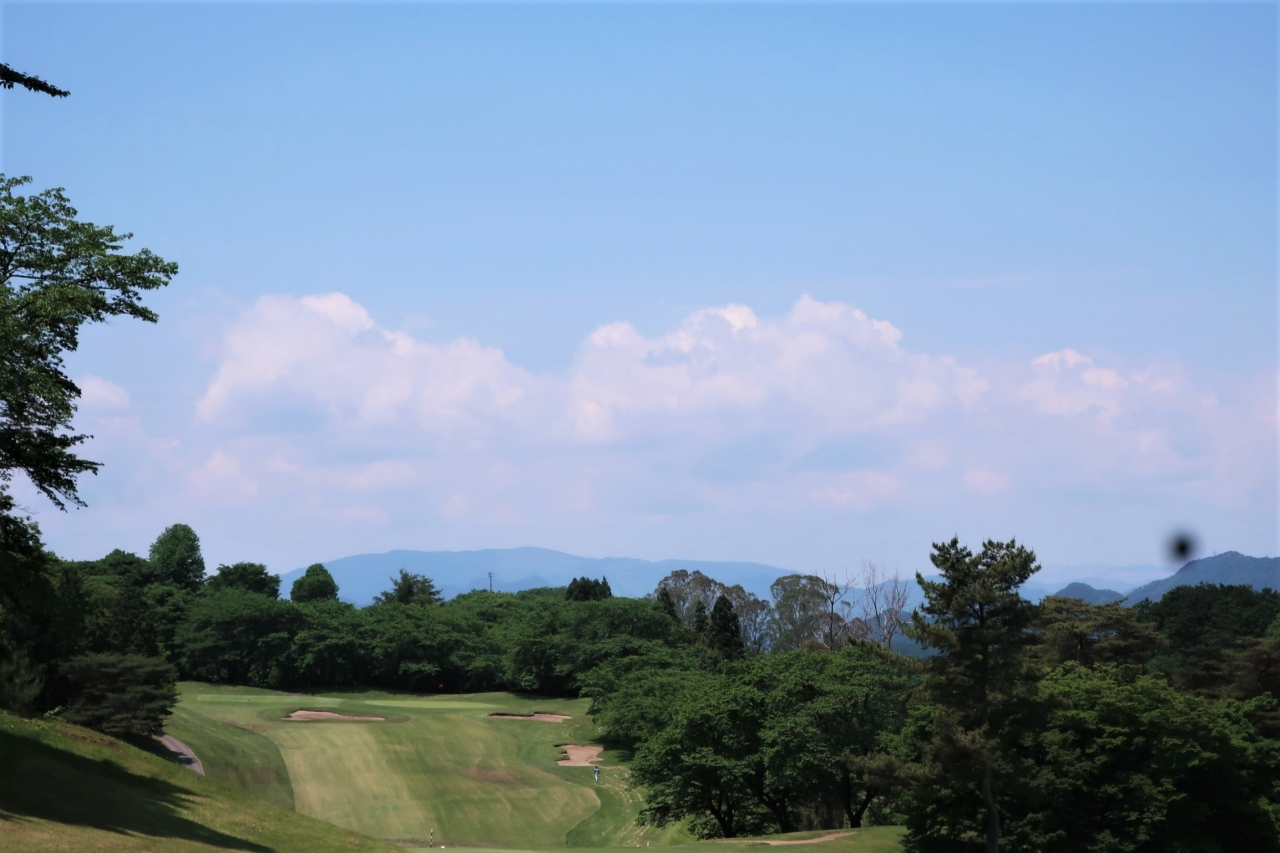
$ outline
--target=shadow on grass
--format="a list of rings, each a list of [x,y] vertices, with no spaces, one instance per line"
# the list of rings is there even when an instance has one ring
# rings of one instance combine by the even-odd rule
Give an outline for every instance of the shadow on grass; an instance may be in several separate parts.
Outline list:
[[[0,822],[36,819],[124,834],[184,839],[226,849],[270,853],[271,848],[213,830],[182,815],[181,809],[201,796],[192,790],[166,781],[133,774],[112,761],[86,758],[32,739],[0,731]]]

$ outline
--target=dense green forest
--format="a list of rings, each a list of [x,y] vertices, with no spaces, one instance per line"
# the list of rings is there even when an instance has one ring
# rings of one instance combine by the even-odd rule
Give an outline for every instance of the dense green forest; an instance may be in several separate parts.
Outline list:
[[[990,837],[1007,850],[1277,850],[1280,780],[1280,595],[1247,587],[1187,586],[1131,609],[1055,597],[1032,605],[1017,590],[1036,569],[1034,554],[1016,543],[987,542],[977,554],[954,541],[933,546],[937,580],[920,579],[927,601],[913,613],[859,615],[832,582],[808,575],[781,578],[767,602],[696,573],[675,572],[645,599],[613,597],[604,578],[512,594],[476,591],[443,602],[430,579],[402,571],[370,607],[340,602],[337,585],[322,565],[312,566],[282,597],[279,578],[260,564],[240,563],[206,573],[197,535],[184,524],[167,528],[144,557],[117,550],[96,561],[63,561],[41,548],[35,527],[8,514],[3,624],[3,705],[20,713],[51,713],[116,734],[144,735],[160,730],[179,678],[303,691],[358,686],[425,692],[515,691],[587,698],[608,742],[632,753],[634,778],[646,792],[645,821],[686,821],[703,838],[893,822],[907,825],[910,851],[982,850]],[[892,651],[893,631],[901,631],[929,652],[920,660]]]

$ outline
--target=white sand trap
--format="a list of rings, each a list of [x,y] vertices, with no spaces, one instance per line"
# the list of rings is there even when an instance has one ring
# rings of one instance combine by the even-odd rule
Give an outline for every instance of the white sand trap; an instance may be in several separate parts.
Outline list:
[[[360,721],[385,721],[384,717],[368,715],[346,715],[324,710],[299,709],[281,718],[286,721],[335,720]]]
[[[579,766],[584,767],[593,766],[593,762],[600,761],[601,746],[593,746],[566,744],[557,745],[564,750],[564,754],[556,763],[561,766]]]
[[[490,718],[521,720],[531,720],[547,722],[561,722],[571,718],[570,715],[558,714],[539,712],[528,714],[498,713],[490,713]]]

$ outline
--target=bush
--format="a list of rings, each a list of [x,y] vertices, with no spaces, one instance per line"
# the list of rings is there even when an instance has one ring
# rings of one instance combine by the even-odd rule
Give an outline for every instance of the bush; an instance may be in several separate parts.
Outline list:
[[[64,720],[116,736],[160,734],[165,721],[177,701],[175,669],[162,659],[133,655],[101,653],[77,656],[64,662],[59,669],[70,683],[72,697],[62,715]]]

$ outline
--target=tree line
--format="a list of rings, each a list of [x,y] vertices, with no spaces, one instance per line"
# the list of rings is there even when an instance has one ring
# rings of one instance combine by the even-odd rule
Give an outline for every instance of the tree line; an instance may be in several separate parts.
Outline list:
[[[1033,605],[1017,592],[1037,567],[1034,554],[1016,543],[987,542],[976,554],[954,540],[933,546],[936,580],[917,576],[926,600],[895,628],[929,653],[920,660],[896,653],[882,633],[848,618],[837,621],[822,578],[781,578],[770,603],[696,573],[673,572],[645,599],[614,597],[604,579],[514,593],[474,591],[444,602],[431,579],[401,571],[369,607],[342,603],[335,580],[319,563],[309,568],[282,597],[279,578],[260,564],[238,562],[207,575],[196,534],[184,524],[165,529],[144,557],[117,550],[97,561],[63,561],[41,548],[35,527],[9,517],[3,553],[25,571],[7,572],[0,646],[0,701],[11,710],[59,715],[113,733],[157,732],[175,700],[175,678],[293,690],[360,687],[426,692],[509,690],[593,699],[590,710],[607,742],[632,754],[633,781],[646,792],[645,822],[684,821],[703,838],[892,822],[908,826],[907,850],[1275,850],[1280,798],[1280,594],[1232,586],[1182,587],[1132,608],[1051,597]],[[814,590],[807,608],[796,605],[796,589]]]

